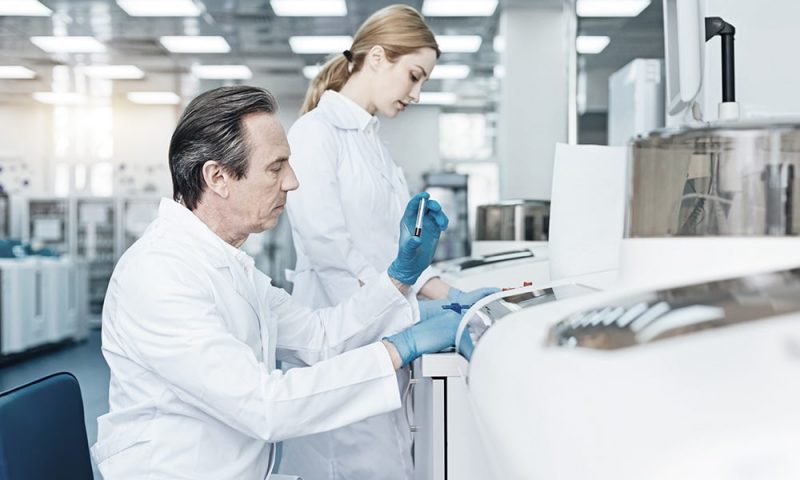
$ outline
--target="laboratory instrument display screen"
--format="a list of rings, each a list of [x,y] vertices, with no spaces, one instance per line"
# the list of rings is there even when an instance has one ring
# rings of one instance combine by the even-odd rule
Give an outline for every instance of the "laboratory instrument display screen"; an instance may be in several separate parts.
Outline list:
[[[754,275],[658,291],[631,297],[617,304],[603,306],[575,314],[559,322],[551,328],[547,341],[549,345],[559,347],[579,347],[606,350],[626,348],[657,341],[769,318],[800,311],[800,268],[769,273]]]

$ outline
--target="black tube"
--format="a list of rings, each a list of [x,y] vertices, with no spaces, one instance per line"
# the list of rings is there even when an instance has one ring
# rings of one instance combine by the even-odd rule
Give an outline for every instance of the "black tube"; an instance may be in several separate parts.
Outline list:
[[[722,53],[722,102],[735,102],[735,80],[734,57],[734,43],[735,27],[719,17],[707,17],[705,20],[705,33],[706,41],[718,35],[721,37]]]
[[[735,102],[735,81],[734,58],[734,34],[721,34],[722,54],[722,102]]]

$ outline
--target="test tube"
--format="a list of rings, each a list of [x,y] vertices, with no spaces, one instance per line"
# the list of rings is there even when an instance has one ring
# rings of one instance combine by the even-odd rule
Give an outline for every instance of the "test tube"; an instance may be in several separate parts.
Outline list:
[[[426,198],[421,198],[419,204],[417,217],[415,227],[414,236],[419,237],[421,236],[422,229],[422,225],[426,202]]]

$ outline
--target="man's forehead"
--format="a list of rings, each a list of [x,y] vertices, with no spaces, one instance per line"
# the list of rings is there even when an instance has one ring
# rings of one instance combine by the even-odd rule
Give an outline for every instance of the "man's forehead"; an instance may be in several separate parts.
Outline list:
[[[288,140],[284,129],[281,123],[275,114],[263,112],[257,112],[246,115],[242,120],[251,138],[259,138],[276,147],[284,147],[288,149]]]

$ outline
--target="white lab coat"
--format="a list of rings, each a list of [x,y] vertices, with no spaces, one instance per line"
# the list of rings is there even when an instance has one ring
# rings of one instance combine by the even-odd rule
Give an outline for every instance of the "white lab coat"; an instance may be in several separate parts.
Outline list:
[[[405,178],[377,134],[378,120],[347,97],[330,90],[323,94],[317,107],[303,116],[291,127],[288,136],[291,152],[290,160],[300,183],[299,189],[289,193],[287,205],[297,257],[293,280],[293,299],[316,308],[337,305],[388,267],[396,255],[399,236],[399,223],[410,196]],[[311,480],[405,480],[413,477],[409,426],[401,410],[329,432],[284,442],[280,471],[297,473]],[[416,291],[435,274],[429,267],[414,286]],[[408,382],[408,370],[398,372],[399,383],[403,386]]]
[[[400,396],[394,371],[384,346],[375,340],[411,325],[416,314],[413,297],[403,297],[384,273],[336,308],[314,311],[295,302],[286,292],[270,285],[270,279],[254,268],[252,258],[223,241],[185,207],[165,198],[159,208],[159,215],[140,240],[123,255],[112,276],[103,310],[102,350],[111,372],[109,398],[110,412],[98,418],[98,440],[91,452],[105,479],[264,479],[270,473],[274,457],[272,442],[327,430],[400,408]],[[275,358],[313,366],[284,373],[275,368]],[[367,346],[341,353],[356,343]]]

